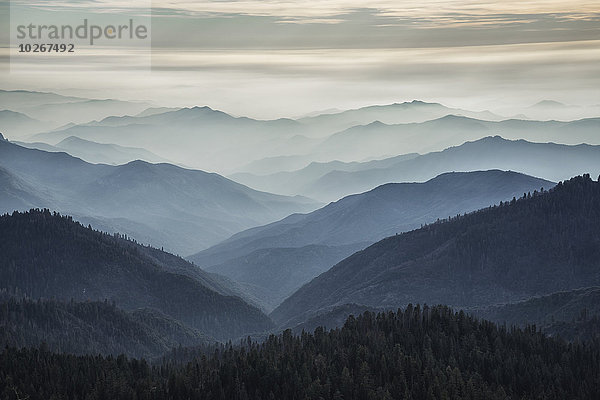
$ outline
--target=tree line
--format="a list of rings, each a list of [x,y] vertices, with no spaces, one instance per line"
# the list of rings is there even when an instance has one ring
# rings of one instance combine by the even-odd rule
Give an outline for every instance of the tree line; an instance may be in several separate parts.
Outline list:
[[[500,326],[442,306],[409,306],[403,310],[376,314],[369,312],[348,319],[343,327],[329,331],[319,328],[312,333],[293,334],[288,330],[258,343],[249,338],[236,346],[230,343],[212,348],[176,349],[155,364],[122,356],[79,356],[52,353],[45,348],[27,349],[6,348],[0,355],[0,393],[3,399],[150,399],[336,399],[594,399],[600,391],[600,343],[596,341],[585,343],[569,343],[545,336],[532,325],[523,329]]]

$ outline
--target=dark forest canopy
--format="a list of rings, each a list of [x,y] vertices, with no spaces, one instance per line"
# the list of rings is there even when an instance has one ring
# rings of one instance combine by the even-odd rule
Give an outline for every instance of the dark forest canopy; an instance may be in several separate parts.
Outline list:
[[[108,301],[127,311],[143,308],[152,308],[195,329],[208,336],[224,340],[271,329],[273,323],[261,311],[245,302],[240,298],[219,290],[220,283],[213,281],[209,275],[182,259],[160,251],[144,247],[118,236],[109,235],[83,226],[67,217],[45,210],[32,210],[24,213],[17,212],[0,216],[0,288],[10,295],[23,296],[33,299],[55,299],[65,301]]]
[[[49,350],[60,353],[118,355],[122,353],[133,357],[159,357],[174,347],[181,346],[194,346],[204,343],[214,343],[215,341],[156,310],[144,309],[127,312],[107,302],[63,302],[55,300],[39,300],[19,299],[12,297],[0,303],[0,347],[36,347],[44,342]]]
[[[181,349],[164,359],[162,364],[153,366],[142,360],[113,357],[57,355],[43,349],[5,349],[0,356],[0,395],[7,400],[27,397],[31,400],[62,399],[292,399],[564,399],[595,399],[600,390],[600,343],[571,344],[544,336],[533,327],[506,329],[442,306],[421,308],[409,305],[405,310],[380,314],[366,313],[356,318],[350,317],[342,328],[327,332],[319,328],[312,334],[293,335],[289,330],[278,336],[272,335],[262,344],[249,341],[240,347],[224,346],[209,354],[198,352],[191,362],[180,364],[174,360],[195,356]]]

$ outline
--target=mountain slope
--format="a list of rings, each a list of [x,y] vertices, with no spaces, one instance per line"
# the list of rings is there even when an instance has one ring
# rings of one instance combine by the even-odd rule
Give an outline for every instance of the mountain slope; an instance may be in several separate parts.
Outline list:
[[[46,129],[47,127],[43,122],[36,120],[22,113],[8,110],[0,110],[0,132],[2,132],[8,137],[12,139],[28,136],[27,135],[40,132]]]
[[[119,165],[138,160],[146,161],[152,163],[168,163],[168,160],[158,156],[142,148],[125,147],[112,144],[106,144],[98,143],[71,136],[53,146],[46,143],[38,142],[31,143],[27,142],[13,141],[13,143],[23,147],[51,152],[64,152],[90,163],[100,164]]]
[[[554,185],[551,182],[512,172],[493,170],[467,173],[451,173],[443,174],[424,183],[399,183],[383,185],[365,193],[349,196],[308,214],[295,214],[276,222],[244,231],[234,235],[227,240],[189,258],[201,265],[210,265],[210,260],[223,260],[248,253],[256,249],[280,247],[299,247],[312,244],[341,245],[376,241],[399,232],[407,231],[438,219],[478,209],[542,187],[548,188]]]
[[[495,305],[474,310],[475,314],[483,318],[500,323],[505,323],[509,325],[525,326],[529,324],[533,324],[546,331],[551,331],[556,323],[574,323],[600,315],[600,287],[585,288],[559,292],[532,298],[523,302],[501,305]]]
[[[531,297],[600,283],[600,183],[591,180],[588,176],[577,177],[557,186],[549,192],[474,213],[442,223],[433,224],[417,230],[385,239],[344,260],[303,287],[282,303],[271,315],[278,324],[287,325],[302,321],[321,308],[350,303],[381,307],[396,307],[413,302],[425,302],[431,304],[449,304],[461,307],[480,307],[493,304],[520,301]]]
[[[244,231],[217,245],[190,257],[194,262],[210,271],[225,275],[243,285],[251,285],[254,296],[263,301],[262,305],[266,310],[271,308],[296,289],[347,256],[382,238],[415,228],[438,219],[482,208],[540,188],[554,186],[551,182],[511,172],[495,171],[444,174],[425,183],[388,184],[362,194],[350,196],[311,213],[302,215],[296,214],[274,223]]]
[[[523,328],[533,325],[548,336],[558,336],[569,341],[589,342],[594,339],[600,338],[600,287],[592,287],[556,293],[532,298],[521,302],[483,307],[465,310],[465,312],[509,328],[513,326]],[[304,322],[292,327],[293,332],[298,334],[303,331],[312,332],[319,327],[330,329],[341,328],[350,315],[357,316],[367,311],[374,312],[386,312],[385,308],[381,309],[353,304],[345,304],[321,309]]]
[[[403,310],[375,315],[371,313],[348,319],[343,328],[326,332],[322,329],[296,336],[287,331],[259,344],[248,339],[241,347],[221,347],[216,351],[178,349],[153,368],[144,360],[110,357],[57,355],[42,349],[7,349],[0,354],[0,392],[8,400],[30,396],[34,400],[62,397],[70,399],[92,397],[119,399],[267,399],[290,400],[303,398],[331,400],[398,399],[476,399],[496,400],[517,399],[595,399],[600,391],[600,347],[597,342],[586,344],[568,344],[561,340],[545,337],[531,328],[509,330],[444,307],[410,307]],[[54,379],[39,379],[48,375]]]
[[[281,194],[291,193],[296,194],[302,192],[304,188],[309,187],[321,178],[335,171],[352,172],[375,169],[384,169],[415,158],[420,154],[413,153],[389,158],[381,160],[376,160],[365,162],[352,162],[348,163],[339,161],[333,161],[325,163],[313,162],[301,169],[292,171],[285,171],[264,175],[256,175],[249,173],[237,173],[230,175],[231,179],[254,188],[260,190]],[[315,192],[316,198],[323,198],[323,196]],[[349,192],[343,195],[353,194]],[[340,198],[334,198],[333,200],[337,200]]]
[[[112,99],[93,99],[61,95],[53,93],[19,90],[9,91],[0,89],[0,108],[23,113],[37,120],[44,121],[46,128],[55,128],[70,123],[82,123],[111,116],[131,115],[136,114],[148,108],[149,103],[116,100]]]
[[[212,343],[208,337],[156,311],[150,310],[137,310],[130,313],[125,312],[110,304],[103,302],[62,302],[51,300],[40,301],[8,299],[0,304],[0,346],[5,347],[38,347],[43,341],[49,350],[63,353],[80,354],[93,354],[114,355],[125,354],[131,357],[158,357],[175,347],[204,345]]]
[[[424,153],[442,150],[451,146],[456,146],[467,141],[473,141],[488,136],[499,135],[507,139],[521,139],[540,142],[553,142],[572,145],[584,143],[600,145],[600,117],[569,122],[510,120],[494,122],[452,115],[448,115],[439,119],[415,124],[386,125],[378,121],[366,125],[356,126],[330,136],[315,148],[314,153],[321,155],[337,154],[336,160],[351,161],[374,157],[380,158],[391,154]]]
[[[150,115],[136,116],[110,117],[98,122],[79,125],[56,131],[43,133],[35,136],[35,140],[54,144],[71,136],[101,143],[112,143],[129,147],[142,147],[158,155],[182,164],[211,171],[231,170],[255,160],[270,156],[292,154],[313,145],[313,141],[303,137],[304,126],[294,120],[284,119],[265,121],[241,117],[237,118],[225,113],[205,106],[179,109]]]
[[[529,118],[540,120],[553,120],[570,121],[578,119],[596,117],[600,114],[600,106],[596,105],[581,106],[564,104],[553,100],[543,100],[518,112],[524,112]]]
[[[84,160],[93,163],[105,163],[117,165],[126,163],[137,160],[141,160],[153,163],[167,162],[168,161],[142,148],[137,148],[125,147],[112,144],[105,144],[88,141],[74,136],[65,139],[57,144],[56,147]]]
[[[440,152],[434,152],[421,155],[409,154],[375,161],[347,163],[340,162],[314,163],[300,170],[265,175],[241,174],[230,175],[232,179],[257,189],[287,195],[302,195],[324,201],[334,201],[350,194],[360,193],[390,182],[425,181],[445,172],[452,171],[468,171],[494,169],[511,170],[557,182],[593,170],[600,170],[600,146],[580,145],[565,145],[550,143],[536,143],[523,140],[507,140],[499,136],[487,137],[446,149]]]
[[[292,293],[306,283],[349,255],[365,247],[363,243],[336,246],[312,245],[295,248],[268,248],[255,250],[249,254],[228,260],[220,264],[204,268],[208,271],[228,277],[239,284],[244,292],[257,302],[266,312],[270,312]]]
[[[5,141],[0,141],[0,167],[35,189],[35,194],[44,201],[27,206],[48,207],[73,215],[85,223],[92,223],[100,229],[111,232],[117,231],[134,237],[139,241],[180,253],[188,254],[216,243],[243,229],[273,221],[295,212],[315,209],[313,203],[305,199],[278,196],[253,190],[215,174],[181,168],[168,164],[150,164],[140,161],[118,166],[98,165],[90,164],[63,153],[53,153],[24,148]],[[10,212],[14,209],[7,204],[0,204],[0,212]]]
[[[377,121],[387,124],[396,124],[419,123],[443,117],[447,115],[459,115],[487,120],[499,120],[503,118],[488,111],[481,112],[477,112],[447,107],[438,103],[428,103],[416,100],[411,102],[397,103],[386,105],[378,105],[365,107],[357,109],[302,118],[299,121],[309,126],[313,127],[319,132],[337,132],[358,125],[365,125]]]
[[[535,143],[522,140],[507,140],[495,135],[436,152],[429,153],[382,168],[361,168],[354,172],[344,171],[333,171],[304,186],[288,191],[288,193],[299,193],[323,200],[334,199],[352,193],[359,193],[388,182],[415,181],[425,181],[446,171],[468,171],[494,169],[511,170],[557,182],[590,171],[600,170],[600,146],[593,146],[582,144],[573,146],[550,143]],[[294,176],[289,176],[289,181],[294,182]]]
[[[492,306],[471,310],[476,316],[502,324],[521,326],[535,324],[541,331],[550,336],[558,336],[569,341],[588,342],[600,339],[600,287],[585,288],[559,292],[544,296],[535,297],[526,301],[509,304]]]
[[[28,209],[36,206],[45,205],[49,205],[46,201],[42,199],[36,194],[36,189],[12,174],[4,168],[0,167],[0,204],[3,210],[3,211]]]
[[[239,298],[218,293],[194,278],[194,272],[181,273],[182,265],[169,268],[167,255],[162,263],[155,262],[139,245],[84,227],[68,218],[53,214],[46,210],[0,216],[0,276],[1,288],[7,292],[34,298],[83,301],[108,299],[123,309],[154,308],[207,335],[220,339],[233,338],[249,333],[269,329],[272,324],[265,315]],[[197,268],[188,263],[185,268],[192,271]]]

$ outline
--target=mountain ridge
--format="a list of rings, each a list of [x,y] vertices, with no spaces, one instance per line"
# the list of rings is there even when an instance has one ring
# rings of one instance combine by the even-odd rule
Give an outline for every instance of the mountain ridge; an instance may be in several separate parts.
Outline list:
[[[41,208],[45,207],[73,215],[84,222],[88,221],[105,230],[122,232],[134,237],[141,242],[150,243],[157,247],[163,246],[181,254],[187,254],[215,243],[243,229],[279,219],[295,211],[310,210],[317,205],[305,198],[280,196],[254,190],[216,174],[183,168],[169,164],[150,164],[139,160],[118,166],[91,164],[64,153],[53,153],[21,147],[5,141],[0,141],[0,166],[16,177],[28,183],[34,192],[31,194],[44,201],[29,206]],[[0,212],[12,212],[12,208],[0,208]]]
[[[288,326],[294,321],[302,322],[303,316],[324,307],[348,303],[382,307],[395,307],[410,303],[448,304],[459,307],[483,306],[500,302],[515,302],[539,295],[600,283],[600,245],[600,232],[596,223],[600,218],[600,183],[591,180],[589,174],[560,183],[548,192],[528,194],[523,198],[458,217],[385,239],[347,258],[297,291],[269,315],[279,324]]]
[[[118,235],[109,235],[74,222],[71,217],[65,217],[47,210],[32,210],[26,213],[16,212],[0,216],[0,235],[3,239],[0,246],[3,256],[0,261],[1,289],[6,293],[19,297],[25,296],[34,299],[56,299],[66,301],[108,300],[127,311],[143,308],[153,308],[207,335],[220,339],[232,339],[245,334],[271,329],[272,323],[264,314],[238,297],[224,291],[218,292],[221,282],[213,282],[210,275],[181,259],[173,261],[175,257],[155,249],[149,250]],[[21,243],[30,243],[24,250]],[[150,257],[147,252],[159,253]]]
[[[437,219],[479,209],[542,187],[551,187],[554,183],[516,173],[494,170],[465,173],[453,173],[443,174],[425,183],[404,183],[383,185],[363,194],[351,195],[308,214],[294,214],[274,223],[250,229],[236,234],[227,240],[188,258],[206,270],[224,275],[249,288],[265,310],[270,310],[288,295],[344,258],[385,237],[416,228]]]

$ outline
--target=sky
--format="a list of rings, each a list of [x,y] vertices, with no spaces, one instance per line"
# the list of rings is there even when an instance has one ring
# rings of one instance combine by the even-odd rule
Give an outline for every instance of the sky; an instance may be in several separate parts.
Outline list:
[[[0,87],[4,89],[24,89],[100,98],[116,98],[151,101],[157,105],[170,106],[208,105],[234,114],[261,118],[292,117],[319,110],[340,109],[413,100],[436,101],[452,106],[481,110],[518,109],[546,99],[581,105],[600,105],[600,4],[596,1],[411,1],[348,1],[332,0],[310,1],[162,1],[134,0],[126,2],[109,0],[50,1],[41,0],[1,3],[4,30],[0,37]],[[106,24],[131,17],[151,25],[151,43],[103,43],[93,46],[80,46],[75,55],[47,55],[25,58],[8,57],[15,22],[32,16],[48,24],[87,18]]]

